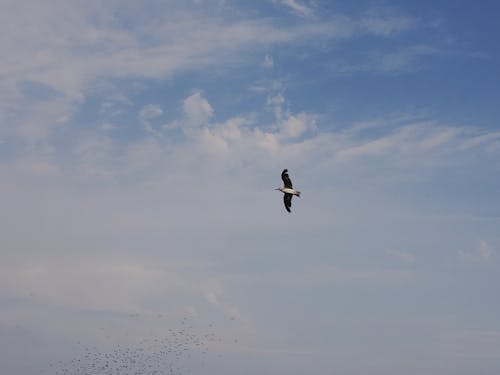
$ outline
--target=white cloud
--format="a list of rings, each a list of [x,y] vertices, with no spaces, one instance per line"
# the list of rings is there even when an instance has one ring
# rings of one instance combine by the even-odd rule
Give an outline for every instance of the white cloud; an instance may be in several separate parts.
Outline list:
[[[151,123],[151,121],[159,117],[164,113],[160,106],[151,104],[149,104],[142,107],[140,111],[138,116],[140,120],[142,125],[146,131],[158,137],[162,137],[161,132],[156,129]]]
[[[112,118],[121,115],[126,110],[133,106],[132,102],[126,95],[113,85],[102,84],[103,87],[100,89],[104,94],[105,97],[100,105],[100,113],[108,118]]]
[[[280,119],[282,118],[283,108],[284,103],[285,105],[285,99],[282,93],[280,91],[279,93],[274,93],[270,94],[267,98],[266,105],[270,107],[274,112],[275,118],[279,120]]]
[[[142,9],[134,9],[138,23],[127,29],[119,27],[119,22],[113,22],[113,6],[90,4],[84,6],[66,3],[57,8],[31,5],[30,11],[22,11],[14,2],[11,7],[4,7],[1,20],[2,33],[12,37],[2,41],[0,48],[4,51],[9,51],[9,58],[0,64],[0,73],[10,82],[32,81],[44,84],[64,93],[73,100],[80,100],[84,91],[100,77],[118,77],[139,76],[160,78],[178,71],[215,65],[231,54],[251,44],[266,46],[275,43],[287,43],[301,38],[306,39],[314,35],[328,35],[326,24],[319,27],[300,29],[278,29],[266,20],[254,20],[235,22],[225,22],[193,12],[159,12],[152,16],[147,14],[149,22],[140,23],[142,17],[147,18]],[[17,28],[16,24],[25,24],[25,28]],[[140,39],[149,42],[141,44]]]
[[[415,20],[407,16],[400,15],[388,8],[372,8],[364,13],[361,18],[359,24],[361,29],[365,30],[367,33],[384,36],[389,36],[395,33],[399,33],[414,27]]]
[[[453,127],[445,128],[440,128],[438,127],[434,134],[430,134],[427,138],[423,139],[417,147],[421,148],[423,150],[427,150],[434,149],[440,147],[445,147],[447,143],[451,142],[459,137],[464,130],[460,128],[451,128]]]
[[[262,63],[262,66],[265,68],[272,68],[274,65],[274,60],[272,56],[268,54],[266,54]]]
[[[101,123],[100,129],[104,131],[111,131],[116,129],[116,126],[110,123],[106,122],[102,124]]]
[[[204,98],[200,92],[196,92],[184,100],[183,105],[184,114],[186,119],[186,125],[190,127],[197,127],[208,124],[207,123],[213,115],[214,111],[208,101]]]
[[[158,105],[149,104],[142,107],[139,113],[139,118],[144,121],[150,120],[159,117],[163,114],[163,111],[159,105]]]
[[[283,89],[284,83],[280,80],[263,80],[265,81],[260,81],[252,85],[249,89],[251,92],[260,93],[268,93],[268,94],[282,91]]]
[[[367,51],[367,55],[362,62],[355,61],[345,62],[332,62],[332,72],[335,74],[352,74],[358,72],[368,72],[380,74],[396,74],[421,70],[425,67],[425,59],[431,57],[441,55],[446,48],[445,46],[428,44],[418,44],[409,46],[399,47],[393,50],[387,50]]]
[[[383,73],[398,72],[416,70],[420,68],[420,62],[422,58],[441,54],[443,50],[437,46],[427,45],[416,45],[408,47],[392,52],[388,52],[379,56],[374,56],[371,69],[375,69]]]
[[[481,240],[476,248],[470,251],[459,250],[458,255],[460,259],[467,260],[479,261],[488,263],[493,261],[496,255],[496,251],[485,241]]]
[[[267,105],[270,106],[276,107],[280,107],[285,103],[285,99],[282,93],[276,93],[278,94],[268,96],[267,101]]]
[[[205,121],[196,121],[195,123],[206,123],[201,129],[195,132],[189,131],[190,139],[197,141],[200,147],[199,151],[219,160],[224,160],[235,166],[248,162],[257,163],[265,162],[270,156],[278,160],[282,157],[292,158],[299,155],[301,151],[313,147],[310,143],[318,142],[313,133],[317,130],[315,115],[301,112],[297,114],[288,113],[281,115],[281,104],[286,100],[280,95],[272,100],[280,104],[276,105],[280,114],[276,114],[276,123],[270,126],[268,130],[263,130],[251,115],[247,116],[233,117],[222,123],[212,123],[208,126],[206,116],[199,116]],[[194,122],[188,119],[188,123]],[[194,146],[190,143],[189,147]],[[196,102],[200,101],[199,97]]]
[[[477,147],[484,144],[488,148],[496,145],[498,140],[500,139],[500,132],[491,131],[484,134],[471,134],[470,137],[462,142],[463,143],[457,147],[461,151],[465,151],[472,148]]]
[[[122,176],[148,170],[152,173],[162,164],[167,164],[174,169],[181,165],[186,168],[202,165],[220,168],[233,168],[243,165],[267,165],[270,160],[278,164],[282,161],[295,164],[310,163],[338,168],[364,164],[367,160],[390,164],[394,168],[438,168],[444,164],[464,163],[470,155],[471,147],[487,154],[490,145],[498,140],[498,135],[471,128],[439,125],[406,116],[384,119],[368,124],[359,124],[337,131],[322,131],[322,123],[318,114],[283,110],[286,100],[282,94],[269,96],[267,105],[274,109],[275,121],[264,126],[257,114],[245,114],[219,122],[213,121],[214,108],[199,91],[185,98],[182,104],[183,116],[161,127],[155,128],[147,121],[143,121],[143,126],[149,127],[150,138],[139,139],[123,145],[109,137],[98,135],[82,139],[76,149],[83,175]],[[170,132],[176,128],[183,129],[184,136],[174,144],[169,140]],[[161,111],[149,106],[148,116],[157,116]]]
[[[335,155],[335,159],[340,162],[348,162],[362,157],[375,156],[381,157],[398,154],[401,162],[407,161],[436,166],[446,160],[452,162],[455,156],[455,163],[459,160],[458,158],[471,143],[483,131],[469,127],[439,125],[435,123],[418,120],[413,122],[403,118],[401,124],[393,123],[383,132],[379,135],[367,138],[361,133],[364,129],[356,126],[343,133],[341,145]],[[483,137],[474,145],[478,148],[482,141],[487,143],[482,145],[487,149],[486,145],[492,143],[497,139],[496,132],[490,132],[488,137]]]
[[[235,319],[244,324],[247,328],[250,326],[250,322],[248,318],[243,315],[238,308],[231,305],[223,301],[222,290],[219,288],[215,289],[211,288],[212,289],[206,289],[203,294],[206,301],[216,308],[226,316],[232,319]]]
[[[309,130],[316,129],[316,117],[302,112],[297,115],[288,114],[286,118],[280,123],[280,135],[286,139],[294,139],[300,137]]]
[[[411,22],[401,16],[371,13],[360,20],[340,17],[302,25],[278,27],[269,19],[227,20],[204,14],[195,9],[185,10],[181,4],[164,4],[165,11],[159,11],[152,15],[147,13],[147,6],[139,7],[133,5],[121,6],[118,14],[113,2],[105,4],[94,2],[83,4],[59,2],[57,7],[50,7],[44,2],[30,2],[30,7],[12,2],[10,6],[4,6],[0,21],[0,33],[12,36],[1,41],[0,50],[9,52],[0,64],[0,73],[10,84],[26,81],[38,82],[65,94],[71,100],[81,100],[89,88],[94,86],[100,77],[167,77],[176,72],[223,65],[225,60],[234,63],[234,59],[240,56],[239,61],[244,64],[246,50],[278,44],[303,43],[311,40],[349,37],[357,33],[385,36],[404,29]],[[313,9],[296,0],[285,0],[280,2],[302,16],[310,16]],[[128,27],[123,27],[122,18],[134,20]],[[26,25],[19,29],[18,24]]]
[[[11,36],[0,41],[0,50],[8,52],[0,63],[0,76],[2,76],[0,117],[4,125],[0,135],[4,141],[13,137],[31,144],[47,141],[59,127],[69,123],[87,96],[111,84],[114,79],[147,78],[165,79],[179,72],[211,68],[222,69],[226,66],[243,65],[248,63],[247,53],[265,49],[277,45],[301,45],[313,40],[336,40],[364,34],[385,36],[394,32],[380,32],[380,30],[404,30],[403,22],[394,20],[402,17],[394,13],[389,15],[372,13],[356,18],[341,16],[294,25],[278,26],[268,18],[232,19],[204,13],[202,9],[185,8],[181,3],[162,4],[168,11],[149,14],[146,6],[140,7],[132,4],[120,5],[120,12],[116,11],[114,2],[103,4],[92,2],[85,5],[63,2],[55,3],[40,1],[20,4],[12,2],[0,12],[0,33]],[[124,109],[131,106],[130,98],[119,90],[110,89],[109,95],[101,104],[100,113],[109,118],[122,114]],[[54,96],[35,103],[30,102],[31,96],[18,88],[28,81],[52,91]],[[214,111],[200,101],[187,109],[192,125],[211,117]],[[286,1],[281,3],[303,16],[312,15],[312,7],[298,1]],[[161,133],[143,118],[145,130],[159,138]],[[275,63],[269,54],[264,57],[263,65],[269,67]],[[371,23],[390,24],[394,26],[359,26],[367,23],[368,17]],[[179,123],[171,122],[173,128]],[[226,8],[221,4],[221,13]],[[26,25],[19,29],[18,24]]]
[[[146,105],[140,111],[138,117],[151,138],[131,140],[125,143],[112,137],[115,132],[89,131],[77,143],[74,152],[84,176],[121,176],[138,173],[141,169],[153,171],[162,163],[167,163],[175,169],[175,163],[196,163],[197,158],[208,164],[216,160],[219,167],[238,166],[245,162],[263,166],[270,160],[279,164],[280,160],[299,164],[309,162],[340,168],[369,160],[389,163],[394,167],[414,167],[435,168],[446,163],[462,163],[472,156],[471,149],[493,156],[496,152],[494,145],[499,139],[499,134],[470,127],[443,125],[410,116],[391,116],[366,124],[355,124],[337,131],[324,128],[320,114],[300,112],[296,113],[287,108],[287,102],[283,94],[283,86],[279,85],[279,90],[271,86],[266,105],[274,114],[274,122],[262,123],[262,114],[254,113],[242,114],[220,122],[214,122],[215,109],[199,91],[185,98],[180,109],[184,115],[162,126],[152,125],[164,112],[158,105]],[[71,162],[64,159],[45,156],[54,171]],[[177,128],[184,129],[184,135],[173,144],[170,139],[170,132]],[[58,154],[57,145],[49,145],[44,154]],[[34,149],[33,158],[41,154],[42,149]]]
[[[294,13],[302,17],[309,17],[313,15],[314,14],[313,9],[307,6],[300,1],[298,0],[274,0],[276,1],[292,10]]]

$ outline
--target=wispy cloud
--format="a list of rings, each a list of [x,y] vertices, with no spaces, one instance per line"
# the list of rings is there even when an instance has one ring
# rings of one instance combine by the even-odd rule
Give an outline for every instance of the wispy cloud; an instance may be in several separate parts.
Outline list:
[[[0,50],[8,52],[0,64],[2,106],[8,106],[0,115],[8,117],[9,128],[0,130],[2,139],[14,138],[31,144],[48,140],[57,129],[65,126],[87,98],[104,87],[112,85],[113,80],[147,78],[167,79],[179,73],[194,70],[220,69],[249,63],[248,54],[257,51],[264,52],[274,45],[293,46],[307,45],[311,41],[332,42],[362,35],[384,38],[408,29],[414,24],[405,17],[394,13],[370,11],[356,17],[339,15],[301,23],[279,26],[269,18],[220,17],[217,12],[208,14],[196,9],[188,10],[179,3],[173,4],[166,11],[147,14],[146,7],[126,6],[118,12],[114,12],[114,5],[92,3],[85,6],[66,3],[55,9],[46,6],[46,2],[34,2],[26,9],[13,3],[11,7],[5,7],[0,18],[0,32],[11,37],[0,41]],[[101,104],[100,112],[108,121],[131,108],[130,98],[119,90],[111,90]],[[53,94],[34,103],[32,99],[33,93],[19,88],[26,83],[33,83]],[[286,1],[280,3],[304,16],[311,16],[313,7],[301,1]],[[275,62],[268,53],[262,65],[270,68]],[[221,5],[220,11],[224,14],[225,7]],[[382,64],[386,66],[395,64],[387,62]],[[146,126],[149,132],[155,129]],[[17,28],[20,23],[26,27]]]
[[[208,120],[213,116],[214,112],[213,108],[200,92],[197,92],[184,99],[183,104],[183,109],[186,120],[186,125],[190,127],[198,127],[204,125],[206,125]]]
[[[131,140],[125,143],[98,129],[79,140],[74,152],[87,174],[120,175],[137,172],[138,165],[147,169],[163,160],[173,167],[179,161],[174,155],[191,155],[181,163],[200,158],[207,164],[213,157],[219,163],[236,166],[241,163],[266,164],[271,157],[277,164],[281,159],[300,164],[309,160],[319,164],[352,165],[369,160],[389,163],[395,167],[416,166],[427,168],[438,168],[444,164],[463,163],[473,149],[486,155],[497,153],[495,144],[500,138],[498,133],[469,127],[444,125],[405,117],[398,119],[382,119],[372,124],[356,124],[337,131],[323,131],[320,114],[301,112],[296,113],[289,109],[287,101],[282,93],[272,94],[267,98],[267,106],[274,116],[274,120],[263,127],[260,115],[246,113],[220,121],[212,121],[217,110],[200,91],[183,98],[178,109],[182,116],[162,126],[153,125],[164,113],[158,105],[146,105],[139,111],[138,120],[152,138]],[[173,130],[182,130],[184,135],[173,144],[169,139]],[[50,158],[55,167],[60,168],[66,161]]]
[[[415,262],[416,259],[414,255],[408,252],[407,252],[400,250],[389,248],[387,248],[383,250],[388,256],[393,257],[399,260],[407,263],[411,263]]]
[[[383,73],[390,72],[399,72],[413,70],[417,70],[421,67],[420,65],[423,58],[438,55],[442,53],[442,51],[438,46],[428,45],[413,45],[415,46],[406,47],[398,51],[390,52],[374,58],[373,65],[377,70]]]
[[[274,0],[277,2],[287,7],[296,14],[302,17],[309,17],[313,15],[314,13],[312,8],[306,5],[302,2],[298,0]]]
[[[65,4],[54,12],[48,12],[40,2],[28,12],[22,12],[17,5],[2,12],[2,26],[4,33],[13,36],[2,42],[1,49],[9,51],[9,58],[0,65],[0,75],[8,82],[32,81],[41,83],[76,98],[81,98],[82,93],[94,84],[98,77],[116,77],[137,76],[161,78],[188,69],[213,66],[232,59],[250,46],[254,48],[265,47],[278,43],[305,43],[309,40],[320,38],[331,39],[348,37],[359,33],[386,36],[409,27],[412,23],[405,17],[369,12],[359,19],[342,17],[323,20],[294,26],[278,27],[269,19],[226,20],[193,11],[188,13],[176,6],[169,12],[159,12],[153,16],[144,14],[145,10],[124,8],[124,17],[128,16],[127,11],[134,12],[138,21],[127,28],[122,27],[122,19],[113,14],[113,6],[92,4],[84,7],[73,4]],[[296,0],[288,0],[281,2],[305,16],[312,12],[310,8]],[[16,14],[16,22],[28,25],[21,30],[12,24],[12,14]],[[142,23],[141,18],[150,17],[149,22]]]
[[[272,56],[268,54],[266,54],[262,63],[262,66],[266,68],[272,68],[274,65],[274,60]]]
[[[398,33],[413,28],[416,21],[412,18],[410,16],[399,14],[387,7],[379,7],[377,8],[372,8],[364,12],[359,22],[360,28],[365,30],[367,33],[384,36],[389,36],[395,33]]]
[[[120,27],[120,21],[109,19],[111,9],[95,6],[83,7],[67,4],[59,11],[66,15],[59,18],[58,11],[53,14],[43,10],[37,13],[34,8],[29,15],[14,8],[3,14],[3,32],[11,35],[16,44],[6,40],[0,48],[9,51],[9,59],[0,64],[0,75],[8,82],[32,81],[41,83],[76,98],[81,98],[82,93],[100,76],[115,77],[137,76],[158,78],[167,76],[177,71],[217,64],[249,45],[266,46],[276,43],[289,43],[316,37],[336,37],[327,23],[297,27],[278,28],[265,19],[225,21],[195,13],[175,12],[159,12],[145,25],[135,24],[130,28]],[[9,11],[32,19],[22,31],[16,28],[5,30],[11,26]],[[40,35],[55,35],[46,38]],[[96,22],[87,22],[88,18]],[[66,22],[55,22],[62,19]],[[18,22],[23,22],[17,17]]]
[[[357,59],[347,62],[332,62],[332,69],[333,73],[342,75],[353,74],[361,72],[367,72],[379,74],[398,74],[417,71],[425,69],[427,58],[436,57],[444,53],[444,47],[437,44],[419,44],[414,45],[399,47],[395,49],[382,51],[369,50],[364,54],[362,63]]]
[[[150,120],[158,117],[162,115],[163,111],[159,105],[149,104],[147,105],[146,105],[140,110],[139,114],[139,118],[144,121],[145,120]]]
[[[485,241],[481,240],[477,246],[472,250],[466,251],[468,250],[459,250],[458,255],[460,259],[467,260],[477,261],[489,263],[495,260],[496,255],[496,251]]]
[[[159,117],[163,114],[163,111],[159,105],[148,104],[142,107],[138,115],[138,117],[145,130],[155,135],[162,136],[154,127],[151,123],[151,121]]]

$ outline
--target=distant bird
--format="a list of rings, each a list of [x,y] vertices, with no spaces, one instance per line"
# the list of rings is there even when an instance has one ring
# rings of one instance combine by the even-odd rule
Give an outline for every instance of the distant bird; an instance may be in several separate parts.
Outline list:
[[[294,191],[293,186],[288,174],[288,170],[284,169],[281,175],[282,181],[283,179],[284,187],[282,188],[277,188],[274,190],[278,190],[284,193],[284,202],[285,208],[289,213],[291,212],[290,208],[292,203],[291,203],[293,195],[300,197],[300,191],[295,190]]]

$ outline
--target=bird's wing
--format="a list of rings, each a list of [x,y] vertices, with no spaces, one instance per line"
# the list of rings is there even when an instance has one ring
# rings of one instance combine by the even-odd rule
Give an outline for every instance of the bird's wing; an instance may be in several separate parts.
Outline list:
[[[292,185],[292,183],[288,175],[288,173],[287,169],[284,169],[281,175],[284,185],[285,188],[293,188]]]
[[[290,208],[291,208],[292,203],[292,199],[293,195],[291,194],[285,193],[284,196],[284,203],[285,207],[288,212],[291,212]]]

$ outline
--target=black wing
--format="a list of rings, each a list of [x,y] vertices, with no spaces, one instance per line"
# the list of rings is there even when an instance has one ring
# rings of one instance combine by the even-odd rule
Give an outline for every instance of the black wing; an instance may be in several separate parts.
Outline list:
[[[284,204],[286,209],[289,213],[291,212],[290,207],[291,209],[292,199],[293,195],[291,194],[285,193],[284,196]]]
[[[284,169],[281,175],[284,185],[285,188],[293,188],[292,185],[292,183],[288,175],[288,173],[287,169]]]

